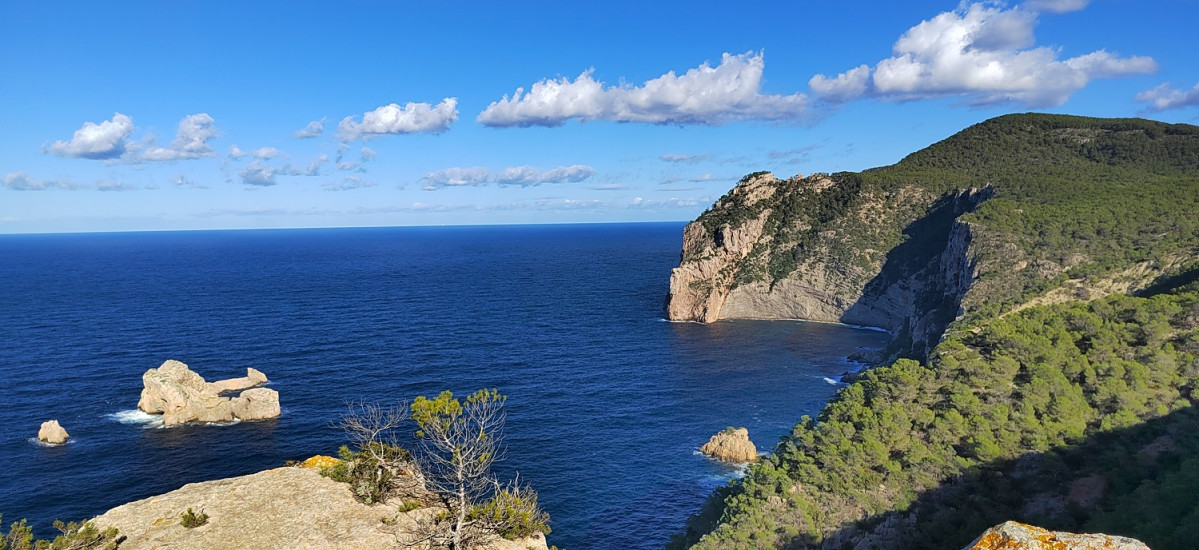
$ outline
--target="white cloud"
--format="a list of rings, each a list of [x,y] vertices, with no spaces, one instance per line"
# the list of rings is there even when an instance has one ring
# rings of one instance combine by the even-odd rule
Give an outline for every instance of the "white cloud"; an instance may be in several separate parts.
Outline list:
[[[315,120],[308,123],[305,128],[294,132],[293,137],[300,139],[313,138],[322,135],[324,128],[324,124],[323,120]]]
[[[1024,8],[1034,11],[1057,13],[1063,13],[1080,10],[1086,7],[1090,0],[1029,0],[1023,4]]]
[[[361,138],[366,139],[389,134],[438,133],[446,131],[458,118],[457,98],[444,98],[438,105],[433,106],[428,103],[408,103],[402,107],[395,103],[379,107],[372,111],[363,114],[361,122],[354,121],[354,117],[346,117],[338,125],[339,137],[343,142]]]
[[[544,171],[529,166],[509,167],[497,173],[493,173],[485,167],[472,167],[466,168],[454,167],[431,173],[421,178],[422,189],[431,190],[447,187],[480,186],[491,184],[527,187],[550,183],[575,183],[585,181],[595,174],[594,168],[584,165],[572,165],[559,167]]]
[[[330,159],[327,154],[320,154],[304,171],[299,175],[312,176],[319,175],[319,171],[322,165]]]
[[[363,146],[360,151],[361,157],[360,157],[362,162],[367,162],[375,160],[377,157],[377,153],[373,149]]]
[[[346,176],[339,182],[330,182],[323,185],[326,190],[339,191],[367,188],[376,186],[377,182],[368,181],[356,176]]]
[[[46,152],[65,157],[93,159],[117,159],[125,153],[128,139],[134,129],[132,118],[116,112],[112,119],[99,123],[85,122],[79,130],[75,131],[71,140],[67,142],[57,141],[45,148]]]
[[[1199,83],[1187,91],[1177,90],[1166,82],[1152,89],[1138,93],[1135,97],[1136,101],[1149,103],[1152,110],[1159,111],[1178,109],[1193,106],[1199,106]]]
[[[96,183],[95,188],[100,191],[128,191],[141,189],[141,187],[135,184],[112,180],[103,180]]]
[[[682,154],[664,154],[659,157],[662,161],[673,163],[679,163],[694,164],[711,159],[713,155],[707,154],[688,155]]]
[[[145,160],[156,161],[164,161],[196,159],[216,155],[207,143],[216,136],[215,120],[205,112],[186,116],[179,123],[176,137],[169,148],[157,147],[151,147],[142,153],[141,158]]]
[[[240,176],[244,185],[263,187],[276,185],[276,171],[256,161],[240,170]]]
[[[248,153],[241,149],[237,145],[233,145],[230,150],[228,156],[233,159],[237,160],[247,156]]]
[[[706,62],[680,76],[671,71],[640,86],[606,86],[592,77],[593,70],[585,71],[573,81],[566,78],[556,80],[546,79],[533,84],[527,92],[519,87],[515,93],[489,105],[476,119],[484,125],[498,127],[525,126],[558,126],[573,118],[582,121],[599,120],[664,124],[696,124],[715,125],[742,120],[798,121],[805,114],[808,102],[803,93],[786,96],[761,94],[764,60],[763,53],[748,52],[740,55],[723,54],[721,63],[713,68]]]
[[[485,185],[490,182],[491,175],[489,169],[482,167],[472,167],[468,168],[452,167],[428,174],[421,178],[422,187],[427,190],[432,190],[445,187],[476,186]]]
[[[65,190],[76,190],[85,188],[86,187],[66,180],[36,180],[32,178],[25,172],[14,172],[6,174],[0,181],[0,186],[11,190],[24,191],[34,191],[60,189]]]
[[[179,187],[185,187],[195,189],[207,189],[207,186],[196,182],[182,175],[172,179],[171,183]]]
[[[873,68],[863,65],[830,78],[822,74],[814,75],[808,83],[817,97],[830,102],[842,102],[866,96],[890,100],[909,100],[942,97],[961,97],[971,104],[982,105],[1012,102],[1032,107],[1048,107],[1062,104],[1076,91],[1098,78],[1111,78],[1156,71],[1157,64],[1151,57],[1121,57],[1102,50],[1059,61],[1055,48],[1035,47],[1036,12],[1018,8],[1002,9],[992,4],[975,3],[924,21],[909,29],[894,44],[891,57],[878,62]],[[1064,9],[1068,2],[1044,2]]]
[[[251,154],[256,158],[266,160],[282,156],[282,152],[276,148],[267,146],[257,149]]]

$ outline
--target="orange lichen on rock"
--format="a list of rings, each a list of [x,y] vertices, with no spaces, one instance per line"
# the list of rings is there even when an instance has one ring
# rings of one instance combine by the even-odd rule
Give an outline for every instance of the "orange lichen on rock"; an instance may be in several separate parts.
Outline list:
[[[340,460],[331,456],[321,455],[316,455],[305,460],[298,466],[302,468],[319,469],[336,465],[340,462]]]
[[[1129,538],[1102,534],[1080,534],[1049,531],[1039,527],[1009,521],[989,529],[981,536],[963,550],[1149,550],[1145,544],[1137,540]]]

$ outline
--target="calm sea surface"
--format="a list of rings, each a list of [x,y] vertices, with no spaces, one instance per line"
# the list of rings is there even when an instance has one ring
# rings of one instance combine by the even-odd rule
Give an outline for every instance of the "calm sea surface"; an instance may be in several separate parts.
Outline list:
[[[662,321],[669,272],[679,259],[682,223],[651,224],[233,231],[0,236],[0,375],[6,395],[0,413],[0,510],[6,523],[28,517],[39,536],[50,537],[52,519],[88,519],[118,504],[179,488],[185,483],[246,474],[317,454],[334,454],[344,435],[330,426],[353,400],[396,402],[449,389],[459,395],[492,386],[509,396],[505,476],[515,472],[536,488],[553,521],[550,543],[572,549],[661,548],[714,487],[736,475],[736,470],[696,454],[706,437],[727,426],[747,426],[759,448],[769,448],[801,415],[817,412],[838,388],[825,379],[847,370],[844,357],[858,347],[882,345],[883,333],[812,323],[739,321],[703,325]],[[143,372],[168,359],[179,359],[210,380],[244,375],[246,366],[261,369],[281,396],[283,416],[272,421],[162,429],[135,413]],[[41,421],[57,418],[73,438],[58,449],[38,446],[33,439]]]

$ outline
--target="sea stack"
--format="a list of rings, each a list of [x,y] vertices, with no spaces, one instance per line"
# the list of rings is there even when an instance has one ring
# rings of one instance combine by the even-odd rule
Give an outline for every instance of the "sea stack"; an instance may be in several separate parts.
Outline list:
[[[218,422],[230,422],[236,419],[255,420],[277,417],[280,413],[279,396],[275,390],[254,387],[267,382],[267,377],[256,369],[248,368],[246,377],[229,379],[210,383],[183,363],[175,360],[167,360],[159,367],[149,369],[143,376],[143,389],[138,405],[139,410],[152,414],[163,414],[163,425],[170,426],[195,422],[205,423]],[[240,395],[225,398],[221,393],[240,391]]]
[[[748,431],[745,427],[735,429],[731,427],[712,436],[709,441],[700,448],[701,452],[718,460],[741,463],[755,462],[759,459],[756,448],[748,436]]]
[[[69,434],[57,421],[52,419],[41,424],[37,437],[40,442],[52,445],[60,445],[65,443],[69,438]]]

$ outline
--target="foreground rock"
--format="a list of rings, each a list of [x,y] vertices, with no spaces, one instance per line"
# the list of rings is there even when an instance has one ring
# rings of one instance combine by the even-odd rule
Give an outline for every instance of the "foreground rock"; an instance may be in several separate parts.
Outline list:
[[[397,514],[395,505],[365,505],[354,499],[348,486],[320,476],[316,468],[278,468],[245,476],[185,485],[178,490],[119,506],[92,520],[100,528],[117,527],[121,535],[128,537],[120,546],[121,550],[145,550],[165,548],[176,550],[259,549],[280,549],[313,550],[398,548],[396,526],[404,524],[407,514]],[[491,547],[496,550],[546,549],[544,536],[514,542],[497,539]],[[180,526],[181,515],[188,509],[210,516],[204,525],[190,529]],[[429,511],[425,509],[410,512],[416,514]]]
[[[57,420],[50,420],[41,424],[37,437],[39,441],[52,445],[60,445],[65,443],[69,438],[68,432],[59,424]]]
[[[748,436],[748,431],[745,427],[736,429],[727,429],[712,436],[709,441],[700,448],[701,452],[719,460],[731,462],[756,462],[758,458],[757,449]]]
[[[1045,529],[1012,521],[1008,521],[987,530],[975,541],[963,550],[1059,550],[1063,549],[1076,550],[1149,550],[1148,546],[1138,540],[1124,537],[1101,534],[1079,534],[1049,531]]]
[[[138,405],[139,410],[152,414],[162,414],[164,425],[170,426],[193,422],[230,422],[236,419],[253,420],[277,417],[280,412],[278,392],[264,388],[246,389],[267,382],[266,376],[254,369],[248,369],[246,377],[225,380],[209,383],[183,363],[169,359],[156,369],[149,369],[143,376],[143,389]],[[235,397],[222,397],[220,393],[247,390]]]

